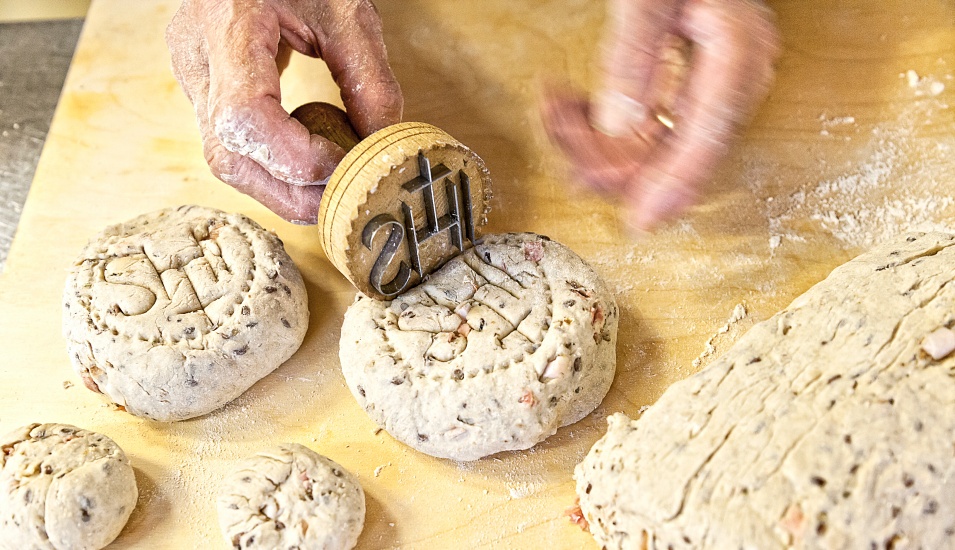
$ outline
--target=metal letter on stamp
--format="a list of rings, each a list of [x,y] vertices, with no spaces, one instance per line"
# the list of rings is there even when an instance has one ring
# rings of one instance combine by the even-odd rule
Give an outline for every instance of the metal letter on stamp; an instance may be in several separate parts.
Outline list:
[[[445,232],[449,232],[448,238],[452,246],[459,251],[464,251],[465,240],[474,243],[474,224],[472,213],[470,179],[462,169],[457,171],[457,182],[452,177],[455,173],[443,164],[433,167],[423,152],[418,153],[419,175],[401,186],[410,194],[421,193],[425,217],[423,226],[418,227],[415,221],[415,210],[406,202],[401,202],[404,219],[402,223],[389,214],[380,214],[368,222],[362,231],[362,244],[371,251],[373,240],[378,231],[386,227],[391,228],[386,242],[369,275],[369,282],[373,288],[388,298],[393,297],[407,289],[413,271],[423,278],[434,265],[422,265],[421,246],[428,240]],[[402,261],[395,276],[389,282],[383,282],[385,271],[397,254],[403,242],[407,247],[410,265]],[[440,191],[435,188],[443,183],[448,212],[440,216],[437,210],[436,195]]]

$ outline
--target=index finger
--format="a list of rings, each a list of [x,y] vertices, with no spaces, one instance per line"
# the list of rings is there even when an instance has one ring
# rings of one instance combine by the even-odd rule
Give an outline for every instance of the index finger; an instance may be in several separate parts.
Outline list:
[[[362,138],[382,128],[400,122],[403,108],[403,98],[400,87],[388,62],[381,21],[377,11],[370,0],[357,0],[342,2],[324,2],[317,22],[320,28],[314,29],[319,37],[320,53],[341,91],[341,96],[350,120]]]
[[[263,3],[243,0],[232,11],[218,10],[205,14],[211,20],[204,27],[209,63],[210,85],[208,99],[209,121],[220,143],[228,150],[253,159],[275,178],[296,185],[314,185],[327,179],[345,153],[340,147],[319,136],[312,136],[304,126],[294,119],[282,108],[278,69],[276,63],[280,34],[279,16]]]

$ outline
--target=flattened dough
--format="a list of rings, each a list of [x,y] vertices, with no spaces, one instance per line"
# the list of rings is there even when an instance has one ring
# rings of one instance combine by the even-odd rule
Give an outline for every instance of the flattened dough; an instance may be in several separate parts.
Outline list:
[[[94,237],[81,253],[68,275],[64,297],[64,332],[73,366],[89,389],[103,393],[133,414],[156,420],[171,421],[201,416],[226,404],[288,359],[300,346],[308,325],[307,298],[303,280],[278,238],[245,216],[197,206],[184,206],[150,213],[111,227]]]
[[[344,375],[353,394],[375,422],[400,441],[429,455],[458,460],[473,460],[502,451],[528,448],[590,413],[606,395],[615,373],[615,348],[618,314],[613,296],[594,271],[566,247],[542,236],[526,233],[487,236],[473,248],[450,261],[421,284],[388,303],[361,296],[346,312],[339,351]]]
[[[243,460],[234,471],[224,479],[220,489],[217,505],[221,530],[228,541],[237,549],[263,549],[333,550],[354,548],[364,525],[365,509],[364,493],[356,478],[337,463],[299,444],[283,444]]]
[[[0,439],[0,550],[95,550],[105,547],[117,537],[125,525],[137,502],[138,492],[133,470],[123,450],[106,436],[64,424],[32,424],[13,431]]]
[[[955,316],[955,235],[933,233],[908,235],[848,262],[770,319],[755,326],[726,353],[701,372],[674,385],[636,422],[619,413],[610,418],[608,431],[576,469],[577,490],[582,510],[598,543],[609,548],[808,548],[954,548],[955,540],[955,354],[936,362],[920,349],[923,339],[941,326],[953,326]]]

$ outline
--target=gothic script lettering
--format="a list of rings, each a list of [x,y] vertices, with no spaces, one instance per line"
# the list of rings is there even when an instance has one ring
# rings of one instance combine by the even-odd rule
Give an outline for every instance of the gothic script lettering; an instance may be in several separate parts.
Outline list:
[[[422,266],[420,250],[422,245],[430,239],[447,231],[450,243],[460,251],[464,250],[465,239],[474,242],[474,231],[469,176],[462,170],[457,171],[457,182],[451,177],[455,173],[443,164],[433,167],[423,152],[418,153],[419,176],[403,184],[404,190],[411,194],[421,194],[425,217],[423,227],[417,227],[415,220],[415,210],[406,202],[402,201],[403,223],[388,214],[380,214],[368,222],[362,232],[362,243],[371,251],[374,237],[378,231],[387,227],[391,228],[386,242],[369,275],[369,282],[373,288],[389,299],[406,290],[411,278],[411,271],[416,271],[421,278],[427,274],[423,271],[433,266]],[[410,266],[402,261],[394,278],[387,282],[383,282],[384,274],[396,255],[403,241],[407,244]],[[436,204],[436,186],[442,182],[447,201],[447,212],[439,217]]]

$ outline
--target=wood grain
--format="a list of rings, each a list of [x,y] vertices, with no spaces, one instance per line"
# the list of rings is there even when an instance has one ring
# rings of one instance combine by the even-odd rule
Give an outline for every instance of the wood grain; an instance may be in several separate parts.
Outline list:
[[[323,254],[317,228],[289,225],[213,178],[205,164],[192,110],[170,73],[162,33],[177,4],[174,0],[131,2],[98,0],[92,6],[0,285],[0,431],[32,422],[66,422],[105,433],[128,451],[142,492],[139,506],[114,548],[228,548],[216,525],[213,497],[217,483],[235,460],[275,442],[298,442],[327,455],[358,475],[368,495],[368,516],[361,548],[588,548],[594,543],[561,514],[574,501],[572,469],[604,430],[604,416],[617,410],[636,416],[670,384],[704,366],[753,321],[768,318],[834,268],[887,234],[952,220],[955,132],[952,73],[955,66],[955,6],[944,0],[781,0],[770,2],[777,12],[786,47],[771,95],[706,192],[705,201],[682,220],[637,240],[623,234],[617,222],[617,205],[577,190],[544,136],[536,112],[539,77],[590,87],[603,13],[602,3],[583,0],[556,2],[379,0],[389,52],[406,97],[405,119],[434,124],[480,155],[494,178],[495,196],[487,232],[528,230],[550,235],[588,259],[615,290],[622,313],[616,382],[597,412],[529,452],[503,454],[470,464],[458,464],[417,454],[378,431],[350,396],[339,371],[337,353],[342,315],[356,291]],[[304,345],[293,358],[229,406],[200,419],[168,425],[148,422],[109,408],[73,375],[60,333],[60,300],[66,269],[88,237],[105,226],[160,207],[193,202],[246,214],[279,234],[306,279],[311,317]],[[315,99],[337,103],[338,93],[317,61],[296,57],[283,77],[283,102],[290,108]],[[737,304],[745,304],[747,315],[717,336]],[[715,350],[694,365],[709,341]]]

